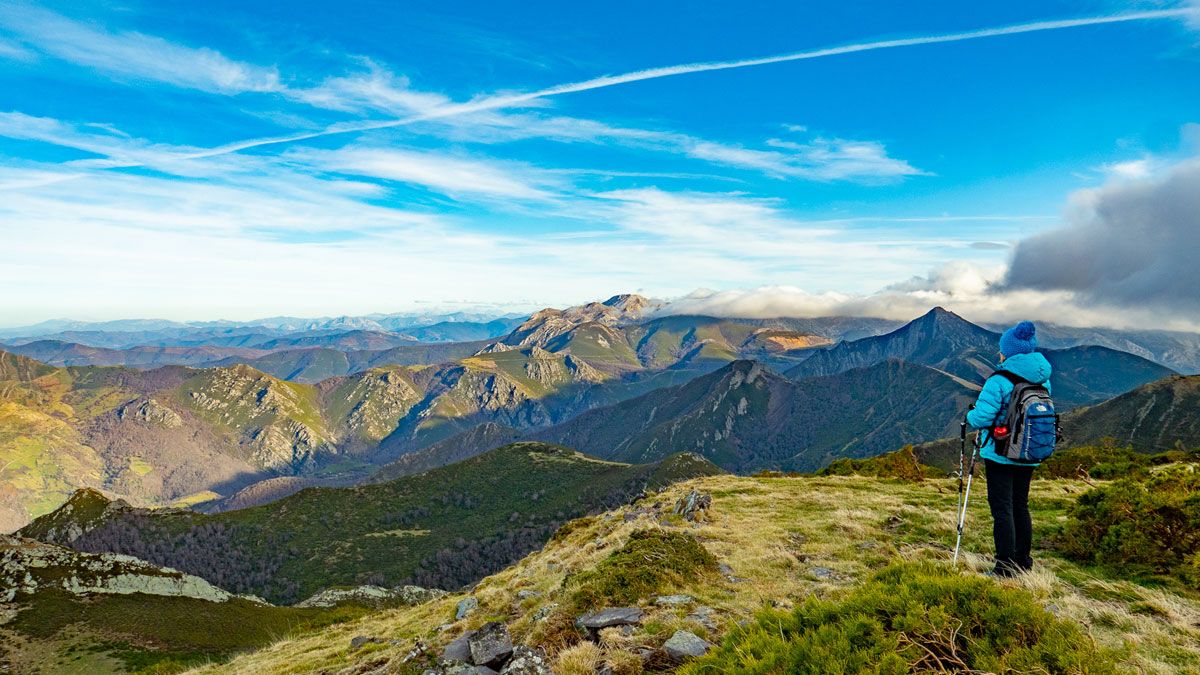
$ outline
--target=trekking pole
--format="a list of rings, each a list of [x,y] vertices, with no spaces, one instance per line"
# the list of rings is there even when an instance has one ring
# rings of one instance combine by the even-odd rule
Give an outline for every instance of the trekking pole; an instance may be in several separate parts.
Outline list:
[[[962,509],[962,505],[964,489],[964,473],[966,461],[966,447],[967,423],[965,419],[960,423],[960,443],[959,468],[957,473],[958,483],[956,510],[956,518]]]
[[[956,566],[959,555],[965,524],[965,520],[969,499],[970,491],[973,478],[977,446],[973,442],[970,458],[966,465],[967,478],[958,516],[956,541],[952,564]],[[960,434],[962,454],[965,455],[966,437],[966,422],[963,422]],[[960,487],[962,484],[962,477],[960,473]]]

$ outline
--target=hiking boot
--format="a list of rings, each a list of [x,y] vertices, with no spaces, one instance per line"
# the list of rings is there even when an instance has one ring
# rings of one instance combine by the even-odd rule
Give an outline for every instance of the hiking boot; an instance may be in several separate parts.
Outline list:
[[[1021,567],[1007,562],[997,562],[992,570],[984,575],[995,578],[1012,578],[1024,571]]]

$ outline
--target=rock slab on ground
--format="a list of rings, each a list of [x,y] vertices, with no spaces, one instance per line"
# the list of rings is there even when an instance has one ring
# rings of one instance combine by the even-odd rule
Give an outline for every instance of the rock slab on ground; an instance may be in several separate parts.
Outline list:
[[[712,647],[709,643],[693,633],[683,630],[678,630],[663,644],[663,649],[670,658],[678,662],[704,655]]]
[[[481,628],[470,635],[468,641],[472,663],[493,668],[502,666],[512,654],[514,650],[510,634],[506,626],[500,622],[493,621],[486,624]]]
[[[637,624],[641,622],[645,614],[639,607],[628,607],[605,608],[598,611],[585,614],[577,618],[576,624],[579,628],[595,631],[608,627]]]
[[[684,594],[677,594],[675,595],[658,596],[655,600],[655,604],[662,606],[674,606],[688,604],[694,602],[694,598],[692,596]]]

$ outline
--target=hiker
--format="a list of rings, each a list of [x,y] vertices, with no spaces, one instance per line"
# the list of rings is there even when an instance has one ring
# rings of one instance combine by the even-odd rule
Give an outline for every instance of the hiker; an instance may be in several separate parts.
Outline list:
[[[1050,388],[1051,365],[1043,355],[1037,352],[1036,328],[1032,322],[1023,321],[1003,332],[999,342],[1000,364],[994,374],[987,379],[974,406],[967,414],[967,424],[981,433],[980,456],[985,462],[989,505],[994,524],[995,564],[992,575],[1007,577],[1032,569],[1032,521],[1027,503],[1031,479],[1036,463],[1014,461],[997,453],[995,445],[995,427],[1003,424],[1010,399],[1016,385],[1012,378]]]

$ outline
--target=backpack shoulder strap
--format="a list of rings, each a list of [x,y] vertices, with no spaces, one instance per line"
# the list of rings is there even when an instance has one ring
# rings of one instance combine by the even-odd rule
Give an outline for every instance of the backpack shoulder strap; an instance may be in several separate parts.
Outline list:
[[[993,372],[992,376],[1000,376],[1009,381],[1014,385],[1023,384],[1033,384],[1033,383],[1009,371],[1001,369],[998,369]]]

